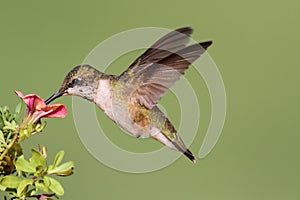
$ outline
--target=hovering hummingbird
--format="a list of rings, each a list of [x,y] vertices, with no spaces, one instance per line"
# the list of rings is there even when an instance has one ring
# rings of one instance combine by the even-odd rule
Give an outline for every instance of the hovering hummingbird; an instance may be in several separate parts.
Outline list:
[[[171,32],[160,39],[133,62],[126,71],[119,75],[109,75],[101,72],[89,65],[85,64],[77,66],[70,71],[66,76],[59,90],[46,100],[46,104],[61,96],[70,95],[74,95],[82,97],[96,104],[112,120],[118,125],[136,137],[152,137],[170,148],[181,152],[195,163],[195,158],[192,153],[185,145],[172,124],[160,109],[156,105],[160,99],[168,90],[180,77],[184,72],[196,59],[200,57],[212,43],[212,41],[189,45],[188,44],[192,30],[190,27],[184,27]]]

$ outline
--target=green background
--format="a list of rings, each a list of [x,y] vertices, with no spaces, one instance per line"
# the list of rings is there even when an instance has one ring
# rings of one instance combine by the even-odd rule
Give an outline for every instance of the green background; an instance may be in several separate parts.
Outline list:
[[[66,153],[66,160],[72,160],[76,162],[75,175],[61,179],[65,188],[65,195],[61,199],[202,199],[210,200],[221,199],[231,200],[276,199],[299,199],[300,169],[299,155],[300,137],[299,131],[300,125],[298,116],[300,99],[299,90],[299,36],[300,2],[295,0],[277,1],[240,1],[236,0],[222,1],[128,1],[31,1],[0,2],[0,52],[1,72],[0,77],[1,105],[8,105],[13,108],[19,100],[13,92],[16,88],[24,93],[35,93],[45,98],[54,92],[59,86],[66,73],[74,66],[80,64],[91,50],[102,41],[114,34],[133,28],[149,26],[165,27],[173,29],[188,25],[194,28],[193,38],[197,40],[213,39],[214,43],[209,52],[219,68],[226,87],[228,106],[226,122],[220,140],[209,156],[193,165],[184,156],[167,168],[147,174],[129,174],[116,171],[105,166],[92,157],[83,146],[77,134],[72,116],[71,97],[61,99],[55,102],[65,103],[70,114],[63,120],[54,119],[48,120],[48,126],[44,132],[31,138],[24,146],[29,149],[39,144],[47,145],[51,159],[58,150],[64,149]],[[185,76],[192,82],[200,101],[202,119],[197,137],[190,148],[197,155],[210,119],[209,97],[205,84],[192,75],[194,69],[189,69]],[[148,149],[160,147],[155,141],[145,140],[137,140],[123,134],[99,112],[99,116],[111,132],[110,139],[125,147],[137,145],[139,149]],[[177,125],[180,119],[180,110],[172,110],[172,95],[168,94],[161,102],[166,108],[171,119]],[[122,72],[138,54],[130,55],[117,67],[110,70],[116,73]]]

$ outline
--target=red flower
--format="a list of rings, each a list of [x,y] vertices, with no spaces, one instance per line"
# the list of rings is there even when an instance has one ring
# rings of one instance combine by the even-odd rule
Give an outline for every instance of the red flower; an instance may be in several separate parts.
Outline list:
[[[27,114],[24,120],[25,122],[26,120],[26,124],[34,124],[42,118],[63,118],[67,115],[67,111],[64,105],[60,104],[46,105],[43,99],[38,96],[34,94],[32,94],[24,96],[21,92],[17,91],[14,92],[24,101],[27,106]]]

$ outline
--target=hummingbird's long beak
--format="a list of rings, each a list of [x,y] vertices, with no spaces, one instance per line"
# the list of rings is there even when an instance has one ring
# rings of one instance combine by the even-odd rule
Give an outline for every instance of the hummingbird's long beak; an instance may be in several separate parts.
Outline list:
[[[65,92],[56,91],[58,92],[55,93],[46,100],[45,102],[47,105],[54,100],[62,96]]]

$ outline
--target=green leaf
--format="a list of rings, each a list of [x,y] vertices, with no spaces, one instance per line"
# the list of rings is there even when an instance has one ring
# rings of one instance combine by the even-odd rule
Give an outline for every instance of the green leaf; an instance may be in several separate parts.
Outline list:
[[[48,151],[46,147],[42,147],[40,152],[41,152],[44,158],[47,158],[47,153]]]
[[[32,165],[35,169],[36,168],[40,166],[44,166],[45,162],[46,162],[44,158],[37,150],[33,149],[32,150],[32,157],[28,160],[30,160],[31,167]]]
[[[35,127],[35,131],[36,133],[40,132],[46,127],[47,123],[46,122],[42,122],[42,124],[37,124]]]
[[[34,184],[36,187],[38,189],[45,192],[49,193],[49,185],[44,182],[45,181],[40,180],[38,182],[37,180]],[[45,176],[44,179],[46,178]]]
[[[0,130],[0,144],[6,144],[3,132]]]
[[[23,156],[23,151],[21,146],[20,143],[15,143],[13,146],[13,150],[15,151],[17,156],[20,157],[22,154]]]
[[[70,161],[68,162],[67,162],[59,166],[54,168],[54,167],[50,170],[48,170],[48,173],[51,174],[66,175],[70,175],[72,174],[72,170],[74,167],[74,162]]]
[[[4,130],[16,131],[16,129],[17,128],[13,127],[12,123],[11,126],[7,126],[3,127],[3,131]]]
[[[50,179],[49,181],[48,177],[44,176],[44,179],[43,179],[46,186],[49,187],[50,185]]]
[[[35,167],[31,165],[28,161],[23,158],[23,156],[20,156],[15,163],[16,168],[21,171],[26,172],[32,173],[37,171],[36,170]]]
[[[22,102],[20,101],[17,105],[15,109],[15,116],[19,115],[21,113],[22,107]]]
[[[30,136],[30,131],[29,133],[27,129],[21,129],[19,136],[19,142],[20,142],[26,139]]]
[[[28,197],[29,197],[36,194],[38,191],[38,189],[36,188],[34,188],[30,190],[26,193],[27,198]]]
[[[5,126],[7,127],[11,127],[11,123],[5,120],[4,123]],[[4,126],[4,128],[5,128],[5,127]]]
[[[30,135],[33,131],[34,133],[34,125],[32,124],[28,124],[26,128],[29,134]]]
[[[6,189],[6,187],[5,187],[0,184],[0,189],[1,191],[5,191]]]
[[[12,176],[7,176],[3,177],[0,181],[0,185],[3,187],[8,188],[17,188],[21,181],[18,177]]]
[[[4,106],[3,109],[3,111],[4,113],[9,111],[9,110],[8,106]]]
[[[17,129],[17,125],[15,120],[14,119],[11,123],[11,127],[15,130]]]
[[[50,183],[50,184],[49,188],[55,193],[60,196],[62,196],[64,194],[64,190],[61,184],[56,180],[50,177],[46,177],[45,175],[44,179],[48,179]]]
[[[53,168],[54,168],[60,164],[64,156],[64,151],[61,151],[57,153],[53,164]]]
[[[21,196],[23,192],[27,186],[32,184],[33,182],[33,180],[31,179],[23,179],[20,183],[17,189],[17,195],[20,196]],[[25,192],[27,192],[26,190]]]
[[[4,125],[4,123],[2,117],[0,117],[0,129],[3,129]]]

